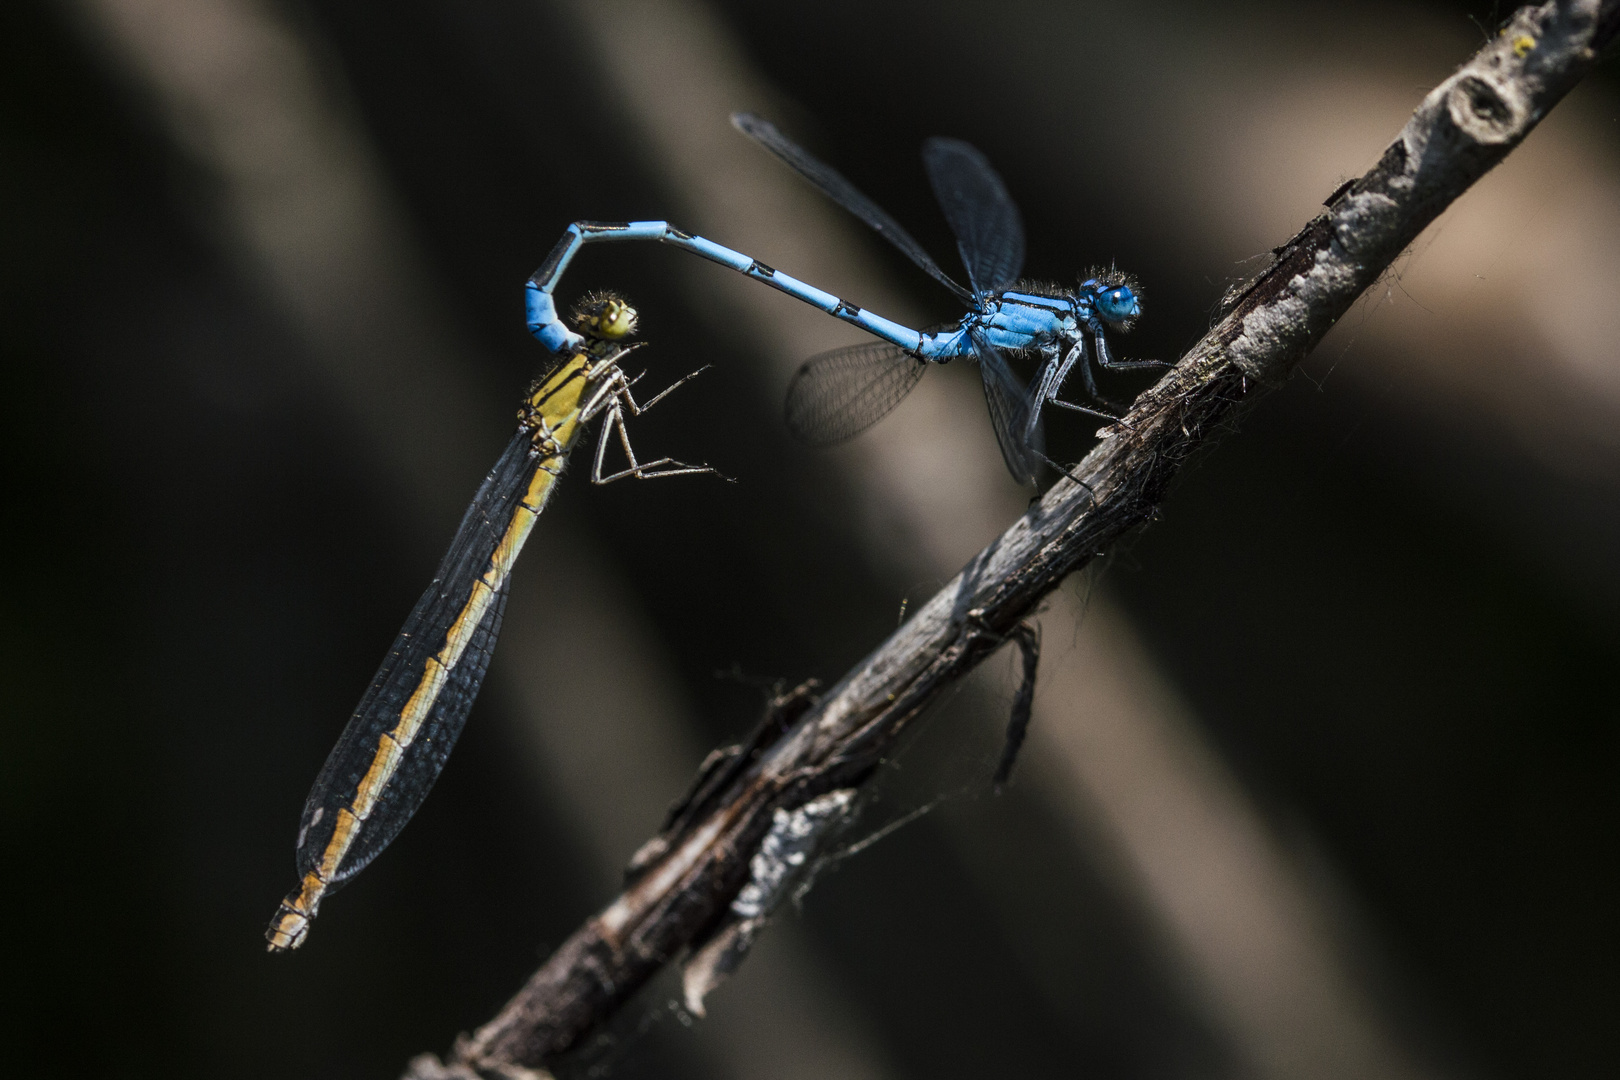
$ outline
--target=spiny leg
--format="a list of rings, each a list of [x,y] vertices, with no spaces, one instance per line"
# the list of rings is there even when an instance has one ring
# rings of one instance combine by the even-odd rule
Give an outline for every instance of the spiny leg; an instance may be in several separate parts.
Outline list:
[[[579,422],[587,423],[611,405],[627,407],[633,416],[638,416],[655,405],[674,390],[710,368],[713,364],[707,364],[676,381],[644,404],[637,404],[630,389],[646,376],[645,370],[628,379],[621,368],[614,366],[581,408]]]
[[[625,384],[625,396],[627,403],[633,414],[638,416],[650,409],[660,401],[682,385],[711,368],[713,364],[706,364],[677,380],[645,403],[637,404],[629,393],[630,388],[644,376],[643,372]]]
[[[1154,360],[1122,361],[1114,358],[1108,345],[1106,336],[1101,327],[1094,327],[1092,331],[1096,349],[1095,357],[1098,365],[1110,371],[1136,370],[1169,367],[1166,362]],[[1128,407],[1122,406],[1101,394],[1097,386],[1092,365],[1088,362],[1080,365],[1087,394],[1090,398],[1120,410],[1121,414],[1128,412]],[[1051,403],[1064,408],[1124,423],[1123,415],[1113,415],[1054,398]]]
[[[1045,401],[1055,398],[1080,346],[1078,342],[1060,362],[1058,346],[1054,343],[1041,347],[1043,362],[1040,373],[1030,397],[1029,414],[1023,435],[1025,446],[1034,451],[1033,436],[1040,422],[1042,405]]]
[[[1011,640],[1018,644],[1023,663],[1020,684],[1014,698],[1002,754],[993,778],[994,789],[999,794],[1008,779],[1026,735],[1031,713],[1040,649],[1039,628],[1031,621],[1021,622],[1008,633],[1004,634],[992,628],[984,621],[982,609],[976,608],[966,612],[962,633],[966,636],[980,635],[993,639],[997,647]]]
[[[603,430],[596,440],[596,459],[591,468],[591,484],[610,484],[630,476],[636,479],[658,479],[664,476],[697,476],[704,473],[712,473],[722,479],[732,479],[707,465],[690,465],[675,458],[659,458],[655,461],[638,461],[630,441],[630,433],[624,422],[625,409],[638,417],[667,393],[704,370],[700,368],[667,389],[645,405],[637,405],[622,371],[614,371],[608,384],[609,396],[593,403],[580,413],[582,423],[596,413],[604,413]],[[619,444],[631,466],[603,477],[603,467],[608,457],[608,441],[615,433],[619,436]]]
[[[1018,644],[1022,659],[1022,677],[1013,702],[1001,758],[993,777],[993,788],[998,794],[1004,789],[1025,739],[1031,715],[1040,648],[1039,629],[1031,622],[1022,622],[1009,636]]]
[[[1094,489],[1085,481],[1081,479],[1070,470],[1057,462],[1041,451],[1027,446],[1040,460],[1086,491],[1091,500],[1095,503],[1096,498]]]
[[[1030,397],[1029,416],[1023,435],[1024,448],[1040,460],[1085,490],[1095,501],[1095,493],[1090,485],[1050,457],[1037,445],[1033,437],[1040,422],[1042,404],[1047,399],[1063,406],[1069,404],[1057,400],[1055,396],[1067,372],[1081,352],[1081,346],[1078,342],[1059,365],[1056,346],[1048,347],[1042,350],[1046,360],[1040,379]]]
[[[605,415],[603,427],[598,439],[592,473],[592,483],[603,485],[629,477],[644,480],[674,476],[708,474],[723,475],[711,467],[689,465],[667,456],[645,464],[638,461],[628,437],[625,419],[626,400],[633,406],[628,387],[620,387],[603,411]],[[609,442],[615,432],[628,462],[629,467],[609,475],[603,475],[606,453]]]
[[[1069,410],[1111,421],[1117,421],[1121,418],[1116,414],[1063,400],[1059,395],[1065,380],[1073,367],[1078,363],[1086,386],[1087,395],[1093,400],[1109,403],[1098,392],[1084,348],[1083,335],[1069,351],[1056,373],[1045,400],[1056,406]]]
[[[1096,333],[1098,363],[1107,370],[1138,370],[1154,368],[1162,368],[1173,366],[1167,362],[1156,360],[1118,360],[1113,357],[1107,345],[1106,338],[1099,329]]]
[[[1096,382],[1094,365],[1089,362],[1081,367],[1083,380],[1088,398],[1103,403],[1114,409],[1124,412],[1124,408],[1101,393]],[[1111,359],[1105,335],[1100,328],[1093,328],[1092,333],[1095,345],[1095,357],[1097,365],[1108,366],[1104,358]]]
[[[1072,369],[1077,362],[1084,363],[1086,358],[1084,335],[1076,337],[1074,345],[1068,350],[1055,374],[1054,379],[1047,396],[1055,398],[1060,394],[1063,386]]]

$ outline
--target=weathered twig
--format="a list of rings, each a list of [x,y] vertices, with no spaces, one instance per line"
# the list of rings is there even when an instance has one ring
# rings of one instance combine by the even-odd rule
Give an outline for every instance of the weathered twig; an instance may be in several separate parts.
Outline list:
[[[1519,11],[1499,35],[1428,96],[1373,169],[1329,196],[1325,211],[1278,249],[1270,267],[1229,295],[1216,324],[1074,470],[1090,489],[1062,480],[884,643],[818,701],[809,686],[777,699],[751,743],[712,761],[660,835],[638,852],[626,892],[571,936],[488,1025],[459,1043],[448,1066],[426,1055],[413,1062],[409,1076],[521,1075],[570,1049],[669,961],[691,950],[687,993],[691,1005],[739,960],[764,918],[851,803],[845,792],[864,783],[901,733],[939,694],[1008,640],[1026,640],[1023,620],[1064,578],[1151,515],[1186,460],[1232,420],[1235,408],[1262,388],[1281,384],[1335,322],[1449,203],[1506,155],[1593,65],[1620,28],[1620,0],[1565,0]]]

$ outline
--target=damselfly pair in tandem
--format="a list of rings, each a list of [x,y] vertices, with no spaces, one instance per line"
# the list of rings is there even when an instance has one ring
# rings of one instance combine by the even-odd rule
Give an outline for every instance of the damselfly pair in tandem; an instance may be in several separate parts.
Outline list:
[[[1061,387],[1078,364],[1089,396],[1101,404],[1090,363],[1115,370],[1156,366],[1158,362],[1114,360],[1105,330],[1128,328],[1140,312],[1140,292],[1127,275],[1096,271],[1073,291],[1016,283],[1025,255],[1022,220],[1001,179],[978,150],[960,140],[932,139],[924,147],[924,163],[967,270],[971,291],[952,280],[896,221],[836,172],[755,116],[737,114],[734,124],[891,242],[970,307],[956,324],[934,332],[917,331],[873,314],[738,252],[663,222],[574,223],[528,283],[528,326],[560,360],[526,397],[518,431],[470,505],[433,582],[419,601],[355,711],[306,800],[296,847],[300,885],[282,902],[266,934],[271,952],[297,948],[323,898],[365,867],[406,825],[442,769],[484,678],[504,611],[510,571],[585,424],[604,416],[591,478],[596,483],[715,472],[666,458],[638,464],[625,429],[625,414],[638,415],[697,372],[640,405],[619,365],[636,313],[617,296],[590,297],[569,325],[559,318],[552,293],[574,256],[587,242],[659,240],[731,268],[874,334],[881,342],[847,347],[807,360],[788,389],[787,422],[793,433],[814,444],[830,444],[856,435],[893,409],[932,363],[968,356],[977,360],[997,442],[1010,473],[1021,482],[1033,481],[1042,463],[1064,470],[1043,453],[1041,411],[1046,403],[1113,420],[1113,413],[1060,399]],[[1033,352],[1041,364],[1033,391],[1021,386],[1004,353]],[[605,455],[616,434],[629,466],[604,476]]]

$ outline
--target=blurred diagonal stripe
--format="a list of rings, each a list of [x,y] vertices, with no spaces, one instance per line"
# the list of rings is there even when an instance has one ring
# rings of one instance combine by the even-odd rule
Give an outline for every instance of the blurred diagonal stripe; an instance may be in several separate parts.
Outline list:
[[[142,91],[169,132],[218,183],[211,225],[270,302],[308,339],[323,377],[356,419],[401,494],[423,517],[453,520],[488,466],[487,443],[467,437],[477,424],[511,424],[513,402],[495,398],[473,379],[469,350],[445,319],[405,214],[383,177],[362,129],[327,82],[304,39],[273,5],[251,0],[75,0],[80,25]],[[676,685],[655,638],[590,543],[554,508],[541,521],[545,545],[569,572],[548,583],[545,604],[532,577],[515,588],[489,690],[520,703],[536,771],[561,794],[572,824],[596,861],[596,887],[610,893],[629,854],[651,833],[701,757]],[[877,1077],[885,1074],[875,1051],[827,996],[790,925],[751,967],[759,994],[737,1001],[744,1024],[699,1026],[697,1036],[712,1073],[740,1077]],[[558,664],[550,635],[559,599],[572,620],[569,661]]]
[[[1336,954],[1330,904],[1295,867],[1263,818],[1200,732],[1197,722],[1154,664],[1123,615],[1104,598],[1094,598],[1083,613],[1074,594],[1064,591],[1049,609],[1047,624],[1054,632],[1084,617],[1071,643],[1049,633],[1026,765],[1044,795],[1078,823],[1105,836],[1180,955],[1211,1009],[1245,1046],[1260,1075],[1280,1077],[1412,1077],[1427,1075],[1404,1056]]]
[[[1329,905],[1293,867],[1279,842],[1138,645],[1122,615],[1103,604],[1079,624],[1073,650],[1047,649],[1029,755],[1051,759],[1028,770],[1042,797],[1070,823],[1075,839],[1099,858],[1129,867],[1129,879],[1197,988],[1205,1008],[1257,1075],[1272,1077],[1400,1077],[1421,1076],[1335,953]],[[773,94],[712,11],[694,0],[578,0],[571,6],[658,171],[683,205],[681,222],[892,318],[913,314],[887,291],[862,253],[852,222],[729,129],[724,117],[737,108],[772,113]],[[878,558],[907,573],[949,574],[1023,508],[1024,495],[1006,481],[969,381],[929,377],[898,414],[835,456],[870,506],[868,539]],[[850,337],[833,321],[744,281],[703,277],[697,306],[718,320],[717,330],[745,334],[770,364],[769,392],[776,394],[799,359]],[[1082,618],[1077,603],[1063,593],[1049,612],[1050,639]],[[991,894],[1007,885],[988,869],[978,881]],[[896,532],[919,540],[908,552],[894,550]],[[1008,935],[1034,930],[1018,918],[1008,918]],[[997,907],[1016,908],[1016,897],[1000,897]]]

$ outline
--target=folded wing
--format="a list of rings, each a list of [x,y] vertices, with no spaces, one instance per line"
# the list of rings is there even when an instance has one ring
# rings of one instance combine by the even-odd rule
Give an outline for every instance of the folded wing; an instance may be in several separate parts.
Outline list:
[[[1044,435],[1039,415],[1030,416],[1031,404],[1027,390],[1019,381],[1001,352],[975,331],[971,336],[978,361],[990,418],[1004,461],[1015,480],[1022,484],[1033,483],[1044,455]]]

